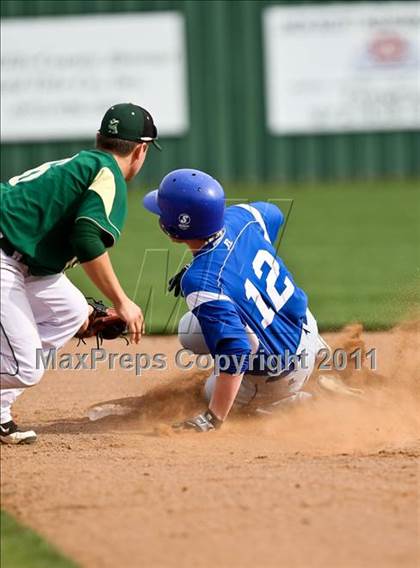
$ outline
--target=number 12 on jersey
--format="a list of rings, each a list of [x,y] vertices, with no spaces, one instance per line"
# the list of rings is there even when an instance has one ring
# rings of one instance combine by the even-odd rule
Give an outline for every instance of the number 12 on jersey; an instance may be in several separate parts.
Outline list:
[[[276,312],[279,312],[286,302],[290,299],[294,292],[294,286],[287,275],[284,280],[284,291],[280,294],[276,288],[276,284],[280,274],[280,267],[278,262],[268,250],[260,249],[256,255],[252,264],[254,273],[260,281],[263,275],[262,267],[266,263],[270,268],[266,281],[266,291],[273,307],[266,304],[259,291],[251,280],[247,279],[244,283],[247,300],[253,300],[262,317],[261,324],[264,329],[271,324],[274,318]]]

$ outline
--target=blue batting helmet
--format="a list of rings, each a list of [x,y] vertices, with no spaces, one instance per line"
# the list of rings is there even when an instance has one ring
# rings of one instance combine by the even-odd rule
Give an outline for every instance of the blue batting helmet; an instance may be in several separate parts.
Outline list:
[[[222,186],[211,176],[198,170],[190,169],[179,169],[171,172],[164,177],[160,184],[159,188],[148,193],[143,200],[144,207],[153,213],[159,215],[161,227],[171,236],[175,238],[185,240],[206,238],[220,231],[224,225],[224,218],[225,198]]]

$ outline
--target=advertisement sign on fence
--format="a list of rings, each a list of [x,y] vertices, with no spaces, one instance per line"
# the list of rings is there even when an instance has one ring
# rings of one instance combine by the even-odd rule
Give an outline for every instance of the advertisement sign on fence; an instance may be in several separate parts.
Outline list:
[[[160,135],[173,136],[183,135],[188,128],[188,107],[184,18],[177,12],[110,14],[79,16],[7,19],[2,22],[1,54],[2,76],[2,137],[4,141],[91,138],[98,128],[101,117],[107,107],[118,102],[133,102],[147,108],[155,118]]]
[[[264,10],[263,17],[266,84],[267,127],[272,134],[284,134],[353,131],[418,129],[420,125],[420,2],[401,1],[298,6],[270,6]]]

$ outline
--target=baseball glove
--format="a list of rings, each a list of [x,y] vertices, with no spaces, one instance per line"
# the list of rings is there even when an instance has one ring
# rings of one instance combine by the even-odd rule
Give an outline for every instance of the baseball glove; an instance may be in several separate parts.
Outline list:
[[[92,307],[93,310],[89,317],[89,322],[87,328],[82,331],[77,333],[75,337],[79,338],[82,341],[87,338],[96,336],[98,345],[98,347],[102,344],[103,340],[111,340],[119,337],[123,337],[127,340],[125,336],[127,332],[127,327],[126,322],[117,315],[115,308],[106,306],[102,300],[96,300],[93,298],[90,297],[86,298],[88,305]]]

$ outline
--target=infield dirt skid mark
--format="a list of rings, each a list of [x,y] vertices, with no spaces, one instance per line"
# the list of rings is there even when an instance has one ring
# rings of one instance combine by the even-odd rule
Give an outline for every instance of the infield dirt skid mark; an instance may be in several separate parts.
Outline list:
[[[128,373],[99,372],[49,372],[39,387],[25,393],[17,406],[20,422],[36,426],[41,437],[34,447],[2,448],[2,506],[40,532],[83,566],[138,566],[151,567],[192,566],[251,567],[262,566],[331,567],[394,566],[415,567],[418,556],[417,537],[418,526],[419,384],[416,380],[420,366],[417,328],[405,326],[387,333],[365,335],[369,345],[378,347],[379,372],[392,379],[368,389],[364,402],[326,396],[316,403],[267,419],[233,417],[221,431],[207,435],[173,433],[168,424],[200,408],[200,382],[187,373],[181,375],[172,367],[165,373],[147,372],[140,380]],[[95,403],[126,401],[133,414],[91,422],[86,418],[87,409]],[[167,351],[170,359],[179,346],[175,338],[145,338],[141,347],[146,352]],[[330,343],[344,342],[338,333],[327,337]]]

